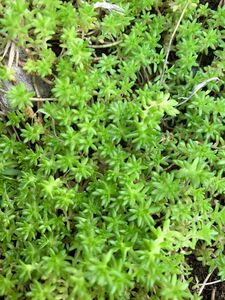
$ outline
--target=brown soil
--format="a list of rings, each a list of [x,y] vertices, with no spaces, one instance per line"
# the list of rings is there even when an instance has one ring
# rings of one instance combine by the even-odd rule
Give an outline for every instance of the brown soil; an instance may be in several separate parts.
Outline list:
[[[200,0],[200,2],[199,0],[200,4],[204,4],[208,3],[208,7],[215,10],[217,9],[219,4],[220,4],[221,0]]]
[[[195,256],[194,255],[190,255],[187,259],[188,264],[193,268],[192,274],[191,275],[193,279],[193,283],[192,288],[193,292],[197,293],[199,292],[194,289],[194,285],[199,283],[203,283],[206,278],[210,272],[209,273],[208,267],[203,266],[201,262],[196,260]],[[201,294],[203,300],[225,300],[225,282],[219,282],[221,283],[217,283],[205,286]],[[207,282],[208,283],[216,281],[220,279],[217,275],[217,271],[214,271],[210,277]]]

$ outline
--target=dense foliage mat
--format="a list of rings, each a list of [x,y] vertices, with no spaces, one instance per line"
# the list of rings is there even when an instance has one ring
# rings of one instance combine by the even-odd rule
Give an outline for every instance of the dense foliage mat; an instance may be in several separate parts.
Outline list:
[[[225,56],[225,8],[222,2],[213,1],[212,7],[207,1],[115,0],[111,4],[94,1],[24,0],[0,0],[1,94],[9,100],[1,105],[0,138],[0,294],[5,299],[72,299],[202,299],[200,285],[192,275],[192,266],[189,258],[194,257],[210,272],[216,272],[221,281],[225,278],[224,235],[225,217],[225,120],[225,95],[224,86]],[[36,82],[34,92],[26,89],[26,84],[21,80],[15,84],[15,68],[18,63],[27,75],[41,79],[50,86],[51,94],[47,99],[39,94],[39,86]],[[11,89],[4,91],[5,81],[12,84]]]

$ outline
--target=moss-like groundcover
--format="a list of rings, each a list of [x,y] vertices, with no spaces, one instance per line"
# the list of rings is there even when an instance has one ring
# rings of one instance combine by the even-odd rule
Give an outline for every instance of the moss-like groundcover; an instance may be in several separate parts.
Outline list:
[[[212,6],[206,1],[162,0],[116,0],[112,2],[43,0],[0,0],[1,100],[0,139],[0,294],[3,299],[71,300],[132,299],[202,299],[203,287],[193,275],[189,257],[194,257],[211,273],[217,274],[217,279],[225,279],[224,233],[225,221],[225,97],[224,84],[225,58],[225,9],[223,1],[214,1]],[[27,89],[26,80],[15,80],[17,65],[36,81],[33,91]],[[49,87],[50,95],[45,98],[40,92],[40,79]]]

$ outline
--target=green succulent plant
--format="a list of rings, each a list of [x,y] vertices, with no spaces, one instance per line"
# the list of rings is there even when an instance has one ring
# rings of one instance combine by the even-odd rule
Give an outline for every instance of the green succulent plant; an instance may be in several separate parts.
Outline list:
[[[41,79],[51,86],[51,98],[45,98],[38,94],[38,83],[32,94],[21,81],[6,93],[11,110],[0,115],[0,293],[4,299],[81,299],[162,299],[167,300],[202,299],[200,289],[192,275],[192,267],[187,260],[191,254],[212,272],[217,269],[221,279],[225,279],[224,266],[224,228],[225,224],[224,195],[225,190],[224,173],[224,116],[225,112],[224,91],[224,34],[225,6],[214,9],[200,1],[115,0],[111,4],[114,9],[103,7],[96,1],[26,0],[2,0],[0,6],[1,82],[9,81],[10,64],[21,62],[26,75]]]

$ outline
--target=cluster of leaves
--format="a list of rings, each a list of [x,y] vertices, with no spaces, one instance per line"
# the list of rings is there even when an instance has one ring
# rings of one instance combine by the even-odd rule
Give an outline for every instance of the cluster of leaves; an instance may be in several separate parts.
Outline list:
[[[10,41],[27,50],[28,56],[24,70],[53,82],[52,95],[55,100],[36,104],[30,100],[30,95],[21,83],[7,94],[13,110],[0,120],[0,295],[7,299],[88,299],[201,299],[189,286],[193,279],[186,259],[191,253],[212,271],[217,269],[221,278],[225,279],[224,243],[225,210],[224,203],[225,181],[224,174],[225,160],[224,149],[225,109],[223,80],[225,72],[224,42],[225,8],[220,6],[216,11],[197,0],[190,1],[181,23],[176,33],[165,70],[163,66],[169,41],[186,3],[184,0],[170,1],[146,0],[134,1],[116,0],[112,2],[124,9],[124,13],[93,8],[95,1],[74,1],[46,0],[2,0],[0,4],[0,37],[2,48]],[[218,77],[221,81],[211,81],[188,101],[179,107],[179,102],[190,95],[195,86],[211,77]],[[26,113],[31,107],[36,119]],[[1,79],[7,77],[1,67]]]

